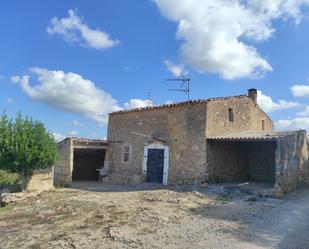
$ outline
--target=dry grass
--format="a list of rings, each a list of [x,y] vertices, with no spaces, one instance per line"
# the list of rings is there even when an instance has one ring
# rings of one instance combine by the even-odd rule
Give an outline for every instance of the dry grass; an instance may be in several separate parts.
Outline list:
[[[104,245],[109,249],[109,245],[128,247],[135,245],[141,245],[144,236],[154,234],[168,224],[177,224],[195,208],[201,205],[215,206],[219,203],[189,192],[185,193],[163,190],[136,192],[92,192],[64,189],[57,190],[43,192],[40,196],[30,199],[25,203],[11,205],[0,209],[0,240],[1,248],[82,248],[84,244],[91,248]]]

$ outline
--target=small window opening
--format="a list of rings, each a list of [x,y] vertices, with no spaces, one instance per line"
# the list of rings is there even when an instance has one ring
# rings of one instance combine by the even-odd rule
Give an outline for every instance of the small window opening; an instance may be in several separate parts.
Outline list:
[[[229,122],[233,122],[234,121],[234,117],[233,110],[234,109],[230,108],[228,110],[228,118]]]
[[[124,149],[123,161],[125,162],[129,162],[130,156],[130,147],[129,146],[125,146]]]
[[[262,131],[265,131],[265,120],[262,120]]]

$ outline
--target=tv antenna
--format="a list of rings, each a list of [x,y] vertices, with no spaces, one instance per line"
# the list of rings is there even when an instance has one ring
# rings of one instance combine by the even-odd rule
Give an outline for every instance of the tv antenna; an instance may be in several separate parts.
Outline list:
[[[148,92],[148,95],[147,100],[152,101],[152,93],[150,89]]]
[[[180,78],[167,78],[166,81],[176,81],[180,83],[181,84],[179,88],[177,89],[167,89],[170,91],[177,91],[184,92],[184,93],[187,97],[188,102],[190,99],[190,78],[185,77],[185,75],[184,74],[180,74]]]

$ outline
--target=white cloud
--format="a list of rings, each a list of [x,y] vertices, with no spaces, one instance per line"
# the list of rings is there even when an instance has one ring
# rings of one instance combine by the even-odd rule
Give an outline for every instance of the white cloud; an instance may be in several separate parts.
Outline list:
[[[260,42],[269,39],[275,31],[272,25],[272,21],[276,19],[282,19],[293,18],[297,24],[301,19],[301,7],[309,4],[309,0],[210,0],[153,0],[157,5],[164,16],[170,20],[178,24],[176,36],[182,43],[180,50],[182,60],[196,70],[202,73],[214,73],[219,74],[225,79],[229,80],[246,77],[253,78],[257,78],[262,76],[267,72],[272,70],[271,65],[258,53],[256,48],[250,44],[251,41]]]
[[[56,133],[58,132],[53,132],[52,134],[57,142],[59,142],[63,140],[68,137],[76,137],[78,134],[78,132],[74,130],[70,130],[72,131],[68,131],[66,134]]]
[[[153,106],[153,102],[152,101],[147,99],[148,100],[136,99],[132,99],[127,102],[125,102],[124,106],[126,109],[130,109],[141,108],[149,106]]]
[[[178,64],[178,65],[173,63],[172,61],[168,60],[164,60],[164,64],[165,64],[167,68],[174,76],[179,77],[183,75],[184,75],[188,74],[189,73],[185,70],[183,65],[182,64]]]
[[[303,111],[297,113],[298,116],[303,116],[301,117],[308,116],[309,118],[309,105],[307,105]]]
[[[109,112],[120,110],[120,108],[117,104],[117,101],[112,98],[109,94],[98,88],[96,86],[92,81],[85,79],[81,76],[75,73],[66,73],[60,70],[58,71],[52,71],[42,68],[31,68],[30,71],[38,77],[37,83],[32,86],[29,84],[30,76],[26,75],[22,76],[23,77],[17,76],[10,77],[12,81],[19,84],[22,89],[31,99],[43,102],[51,106],[61,110],[73,113],[81,114],[95,121],[99,124],[106,124]]]
[[[59,35],[63,37],[68,41],[80,44],[80,45],[90,47],[96,49],[105,49],[113,47],[119,44],[120,42],[119,40],[115,40],[111,39],[110,35],[99,29],[91,29],[88,25],[84,23],[82,19],[78,14],[76,10],[71,9],[68,11],[69,17],[59,19],[55,17],[50,20],[50,24],[47,28],[47,32],[50,34],[55,34]]]
[[[59,142],[65,139],[66,137],[66,136],[59,133],[54,133],[56,132],[52,133],[52,135],[53,135],[55,140],[58,142]]]
[[[296,24],[300,23],[300,22],[302,18],[301,8],[309,4],[309,0],[247,0],[249,6],[258,11],[266,17],[264,18],[268,18],[269,20],[277,18],[281,18],[285,19],[290,18],[294,18]]]
[[[309,97],[309,85],[295,85],[290,88],[290,90],[291,90],[294,97]]]
[[[297,130],[304,129],[309,130],[309,117],[298,117],[300,118],[288,119],[281,119],[275,122],[275,129],[277,130],[284,131],[293,130]]]
[[[80,122],[77,120],[73,120],[73,122],[72,122],[74,126],[83,127],[84,127],[84,124]]]
[[[72,130],[68,132],[68,135],[73,136],[77,136],[78,134],[78,132],[74,130]]]
[[[167,102],[166,100],[164,104],[168,105],[172,104],[176,103],[175,102],[171,100],[167,100]]]
[[[264,94],[260,91],[258,91],[257,98],[257,102],[260,107],[266,112],[272,112],[280,110],[290,109],[292,108],[299,107],[300,105],[300,104],[296,102],[281,100],[276,101],[278,102],[273,101],[271,97]]]
[[[15,101],[11,98],[9,97],[5,99],[6,103],[11,104],[15,103],[13,102]]]
[[[13,76],[12,75],[11,80],[13,83],[17,83],[21,80],[20,76]]]

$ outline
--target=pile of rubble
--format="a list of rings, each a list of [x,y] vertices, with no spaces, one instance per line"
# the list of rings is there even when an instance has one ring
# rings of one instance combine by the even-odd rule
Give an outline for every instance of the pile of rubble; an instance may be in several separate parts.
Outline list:
[[[25,192],[13,193],[2,191],[4,192],[0,193],[0,207],[5,206],[10,203],[24,202],[29,198],[31,198],[39,196],[41,194],[41,190],[40,192]]]

